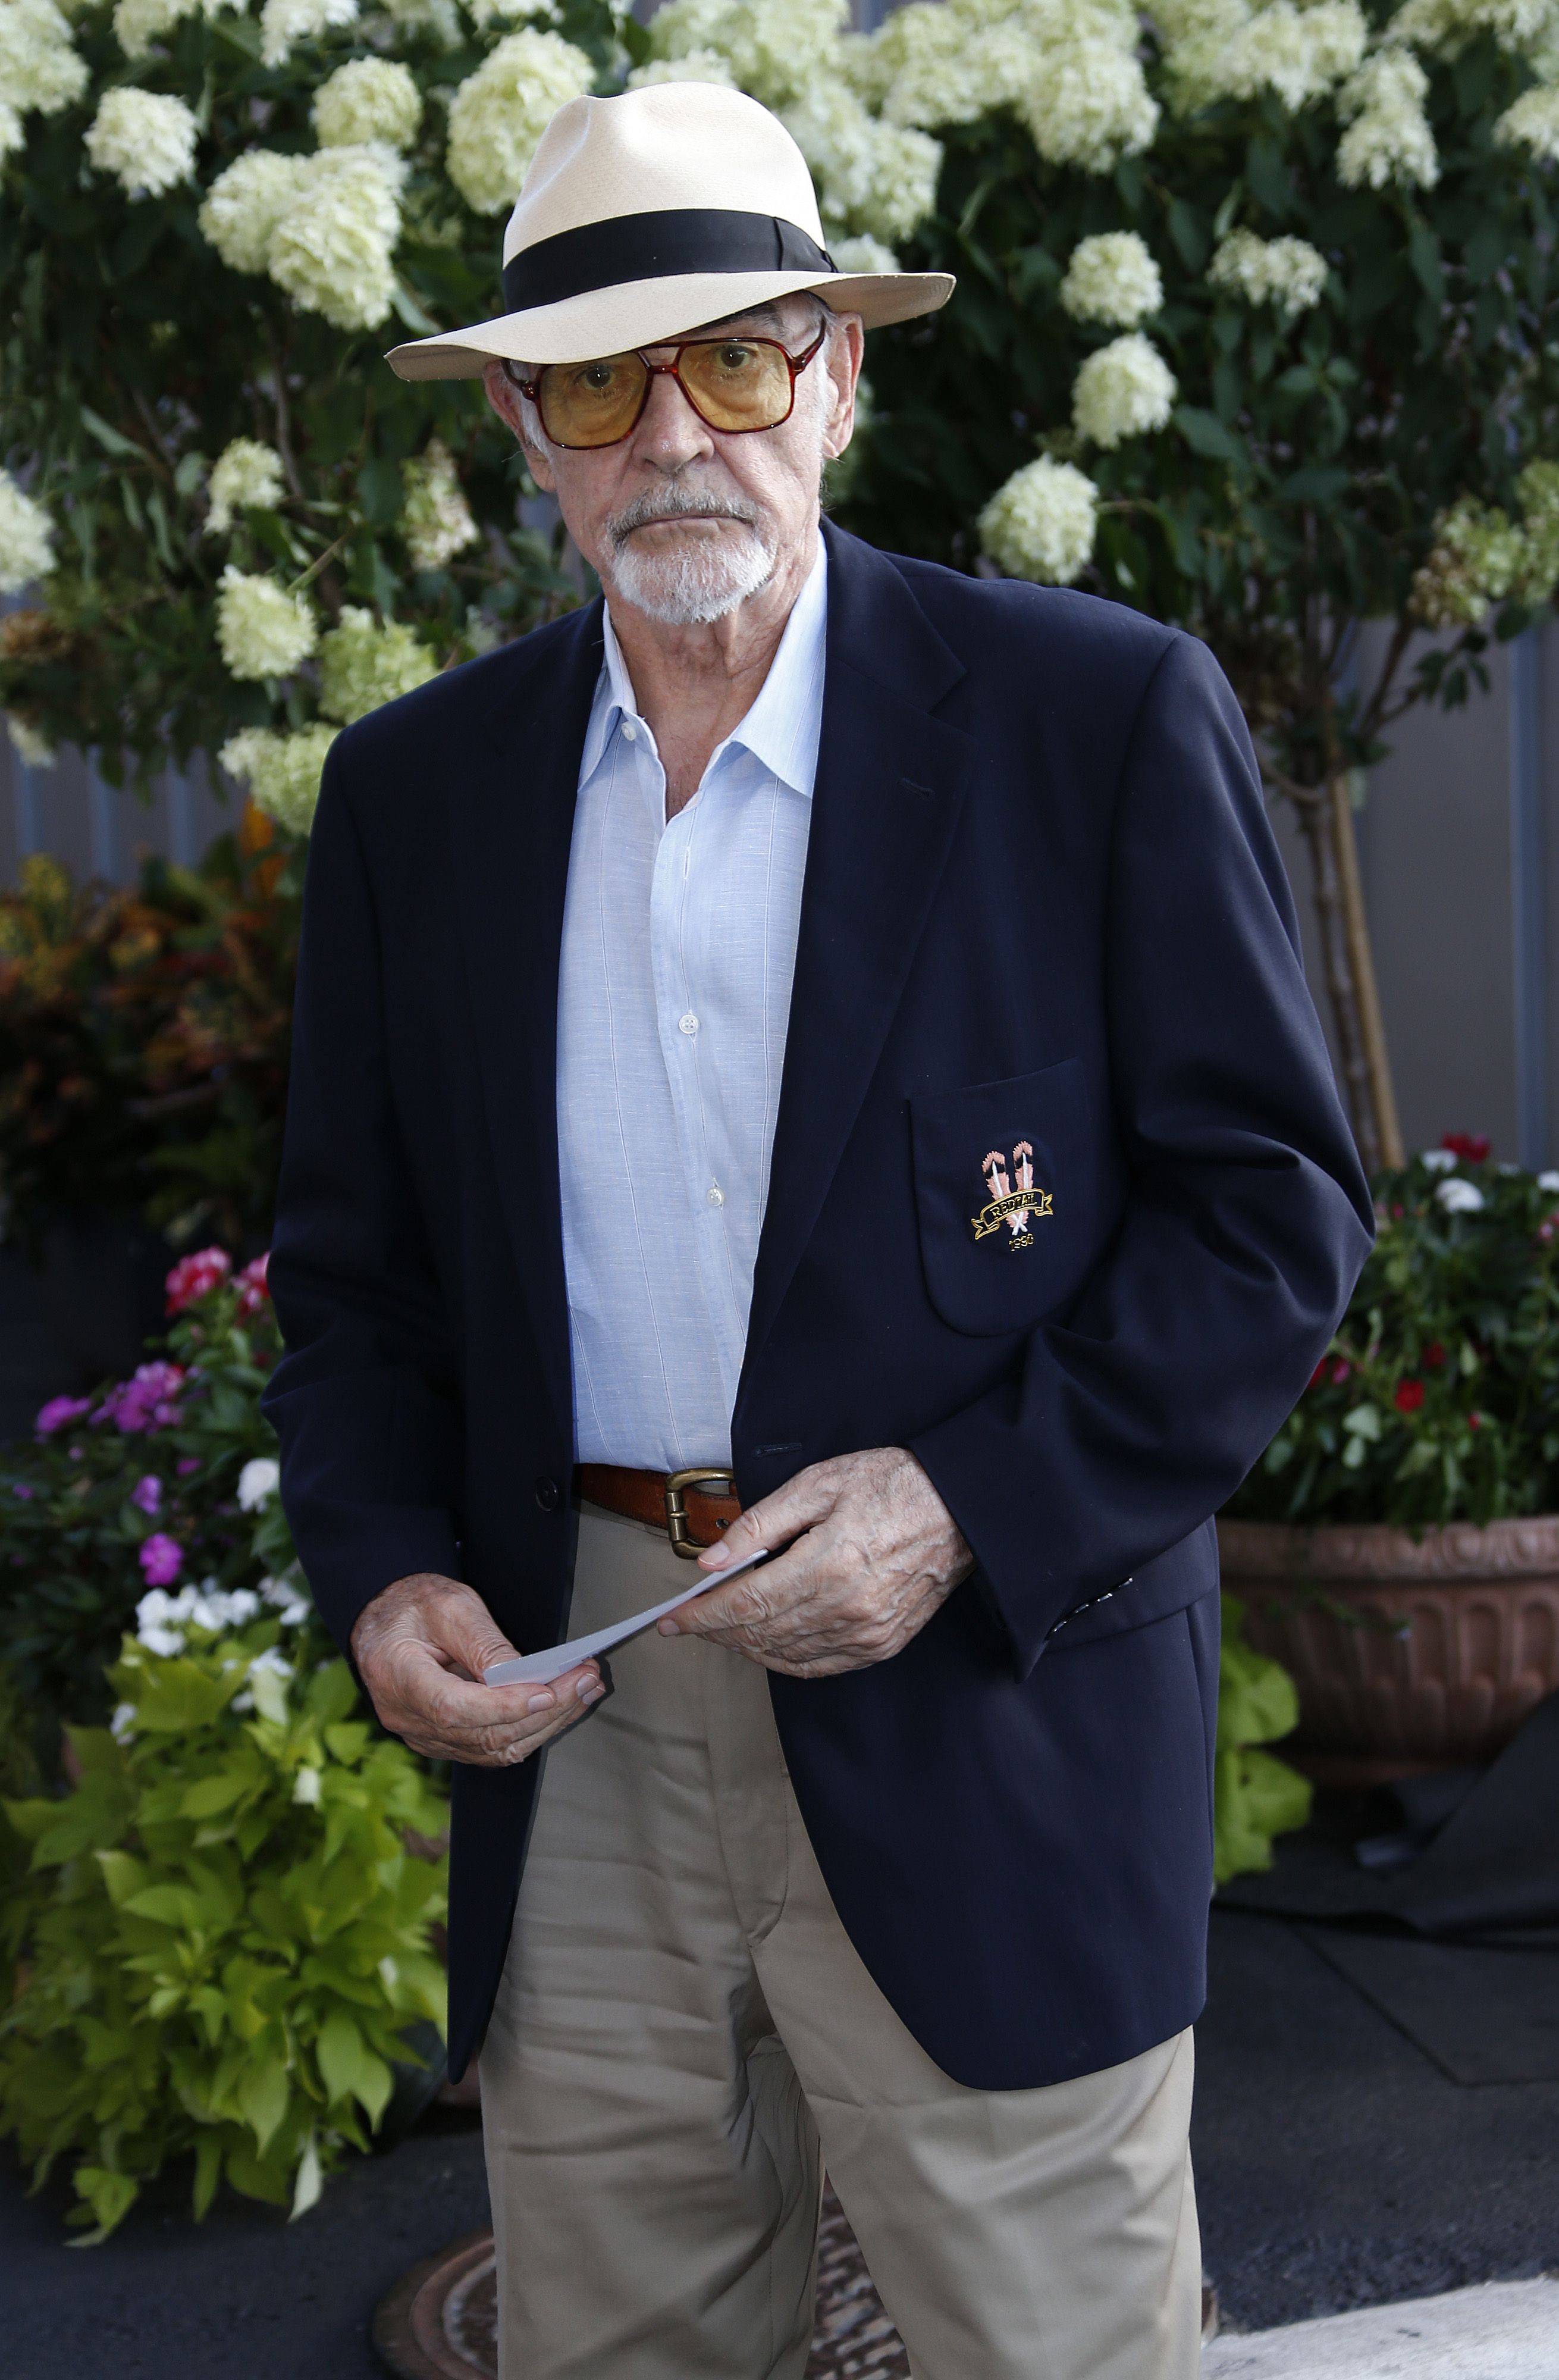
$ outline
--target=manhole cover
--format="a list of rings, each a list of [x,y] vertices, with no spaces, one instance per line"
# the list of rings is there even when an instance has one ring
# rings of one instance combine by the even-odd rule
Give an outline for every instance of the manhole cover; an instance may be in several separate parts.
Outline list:
[[[497,2380],[496,2279],[491,2233],[471,2236],[411,2269],[386,2297],[376,2313],[372,2335],[376,2350],[398,2380]],[[907,2353],[881,2303],[843,2211],[829,2188],[825,2193],[820,2236],[816,2325],[806,2380],[910,2380]]]

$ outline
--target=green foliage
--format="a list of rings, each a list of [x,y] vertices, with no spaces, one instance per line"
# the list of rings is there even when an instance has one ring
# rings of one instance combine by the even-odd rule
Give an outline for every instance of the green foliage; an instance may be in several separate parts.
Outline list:
[[[1559,1177],[1488,1164],[1486,1145],[1458,1140],[1459,1148],[1431,1152],[1376,1183],[1378,1238],[1342,1326],[1297,1408],[1227,1509],[1239,1517],[1296,1522],[1384,1522],[1416,1528],[1465,1519],[1477,1523],[1554,1509],[1559,1494]]]
[[[72,1730],[78,1780],[65,1797],[7,1802],[5,1815],[31,1852],[21,1899],[22,1983],[0,2027],[0,2122],[42,2182],[57,2160],[69,2161],[79,2204],[70,2217],[94,2243],[115,2229],[146,2181],[174,2159],[192,2155],[194,2212],[203,2215],[223,2178],[241,2192],[304,2213],[345,2150],[366,2148],[391,2096],[393,2061],[407,2058],[406,2028],[443,2017],[444,1982],[429,1937],[445,1906],[445,1865],[408,1852],[406,1837],[438,1838],[448,1812],[412,1755],[365,1721],[346,1664],[292,1658],[279,1647],[285,1621],[265,1617],[237,1627],[185,1620],[176,1652],[128,1639],[110,1678],[120,1702],[112,1730]]]
[[[1272,1838],[1304,1827],[1310,1815],[1312,1791],[1309,1782],[1286,1764],[1255,1747],[1288,1735],[1299,1722],[1298,1696],[1291,1680],[1276,1662],[1253,1651],[1243,1640],[1244,1608],[1234,1597],[1224,1595],[1215,1779],[1215,1881],[1220,1884],[1241,1873],[1266,1870],[1273,1864]]]
[[[200,1594],[245,1595],[257,1613],[262,1590],[289,1610],[303,1605],[294,1550],[274,1487],[275,1437],[258,1409],[260,1394],[280,1342],[259,1267],[232,1278],[218,1249],[189,1259],[169,1278],[174,1301],[198,1292],[173,1318],[166,1355],[91,1398],[50,1401],[34,1441],[0,1450],[0,1675],[9,1676],[28,1719],[34,1755],[46,1775],[56,1771],[62,1722],[101,1722],[110,1707],[104,1672],[148,1589],[199,1583]]]

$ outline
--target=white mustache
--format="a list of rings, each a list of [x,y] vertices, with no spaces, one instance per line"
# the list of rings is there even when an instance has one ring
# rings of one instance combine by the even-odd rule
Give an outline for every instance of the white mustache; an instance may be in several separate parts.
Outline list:
[[[752,528],[758,519],[758,508],[746,499],[670,485],[661,492],[646,491],[608,520],[607,528],[613,543],[620,550],[635,529],[673,517],[726,518]]]

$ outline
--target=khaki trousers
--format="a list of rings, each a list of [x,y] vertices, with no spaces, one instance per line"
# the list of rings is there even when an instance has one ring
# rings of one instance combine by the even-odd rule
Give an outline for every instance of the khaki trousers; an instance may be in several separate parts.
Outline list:
[[[611,1656],[614,1693],[549,1752],[509,1956],[480,2063],[487,2160],[497,2242],[502,2380],[801,2380],[808,2356],[823,2159],[920,2380],[1194,2380],[1199,2360],[1200,2249],[1187,2144],[1193,2056],[1190,2033],[1104,2072],[1043,2088],[985,2093],[951,2082],[918,2046],[866,1973],[834,1912],[789,1785],[762,1669],[719,1648],[649,1633]],[[570,1633],[606,1624],[683,1587],[688,1572],[658,1533],[585,1507]]]

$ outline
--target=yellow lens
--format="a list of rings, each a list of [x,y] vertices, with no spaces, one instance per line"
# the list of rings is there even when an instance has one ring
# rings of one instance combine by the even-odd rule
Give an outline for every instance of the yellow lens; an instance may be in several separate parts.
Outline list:
[[[732,431],[769,428],[787,418],[792,403],[791,377],[783,354],[773,345],[735,339],[699,342],[682,350],[681,374],[685,388],[711,428]]]
[[[576,364],[548,366],[540,375],[538,395],[542,426],[552,442],[564,446],[586,447],[614,443],[631,430],[643,397],[647,378],[646,367],[638,355],[631,353]]]

